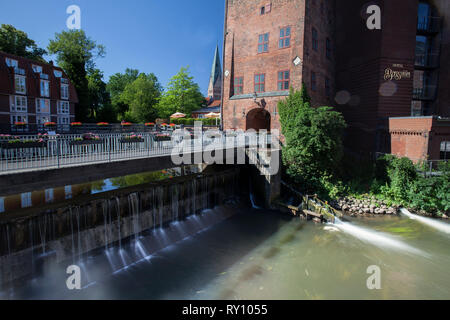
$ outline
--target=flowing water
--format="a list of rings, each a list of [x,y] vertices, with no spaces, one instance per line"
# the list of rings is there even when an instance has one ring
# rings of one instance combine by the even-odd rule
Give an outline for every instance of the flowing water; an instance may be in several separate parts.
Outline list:
[[[151,233],[132,240],[121,248],[114,247],[107,249],[108,260],[103,252],[91,255],[83,261],[83,289],[79,291],[69,291],[64,288],[65,278],[64,270],[55,271],[50,279],[39,279],[15,292],[14,298],[115,299],[450,299],[450,238],[448,234],[418,220],[404,216],[361,218],[339,221],[334,225],[320,225],[285,216],[280,213],[227,204],[174,223],[163,229],[154,229]],[[367,289],[368,266],[378,266],[381,271],[381,290],[371,290]],[[152,243],[170,243],[175,233],[181,240],[151,254],[147,254]]]

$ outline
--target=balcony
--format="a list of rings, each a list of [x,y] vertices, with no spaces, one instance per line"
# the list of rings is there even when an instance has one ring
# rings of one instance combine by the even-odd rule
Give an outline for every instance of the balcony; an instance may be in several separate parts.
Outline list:
[[[417,29],[417,33],[420,35],[426,35],[439,33],[441,29],[442,25],[442,18],[440,17],[423,17],[418,19]]]
[[[436,53],[433,53],[429,54],[416,54],[415,59],[415,68],[418,69],[424,70],[425,69],[434,69],[439,67],[440,59],[440,55]]]
[[[413,98],[414,100],[427,101],[431,101],[435,100],[437,90],[437,86],[433,85],[429,86],[425,86],[421,88],[414,88],[413,91]]]

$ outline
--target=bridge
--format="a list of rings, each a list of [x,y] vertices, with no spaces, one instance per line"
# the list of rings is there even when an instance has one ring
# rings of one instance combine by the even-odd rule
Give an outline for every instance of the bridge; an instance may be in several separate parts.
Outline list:
[[[155,171],[192,164],[213,164],[203,157],[206,151],[213,155],[217,164],[236,164],[237,157],[245,151],[244,157],[256,165],[262,174],[266,176],[266,181],[270,184],[272,174],[268,170],[273,152],[258,152],[258,150],[266,151],[271,147],[271,134],[241,133],[227,133],[216,130],[194,132],[145,132],[133,134],[97,134],[45,136],[39,135],[15,137],[3,136],[0,142],[0,195],[4,196],[74,184],[78,184],[149,171]],[[174,154],[189,160],[181,164],[172,162]],[[279,152],[275,154],[279,157]]]

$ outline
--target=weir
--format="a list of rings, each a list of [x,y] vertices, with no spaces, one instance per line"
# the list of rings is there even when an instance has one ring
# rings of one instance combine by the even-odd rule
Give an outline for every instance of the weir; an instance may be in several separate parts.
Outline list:
[[[132,239],[138,246],[140,235],[144,232],[150,231],[163,232],[165,225],[186,219],[188,216],[201,214],[203,210],[221,205],[239,193],[239,167],[229,167],[225,170],[187,176],[110,191],[82,198],[69,206],[55,206],[28,211],[19,215],[3,216],[0,222],[0,282],[3,286],[16,280],[31,276],[50,264],[66,261],[76,262],[86,253],[102,248],[107,249],[115,244],[121,253],[122,243],[127,239]]]

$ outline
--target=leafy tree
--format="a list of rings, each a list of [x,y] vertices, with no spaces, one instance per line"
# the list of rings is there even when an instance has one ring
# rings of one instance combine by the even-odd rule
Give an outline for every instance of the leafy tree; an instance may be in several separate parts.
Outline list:
[[[139,122],[154,121],[157,116],[157,111],[156,106],[162,93],[162,88],[156,76],[152,73],[148,74],[148,75],[141,73],[135,81],[127,85],[120,97],[121,102],[129,106],[129,110],[125,114],[125,119],[134,122]]]
[[[105,51],[104,46],[98,44],[87,36],[83,30],[70,30],[55,34],[55,39],[51,40],[47,48],[50,54],[55,54],[57,63],[66,73],[74,85],[77,91],[79,102],[76,108],[76,116],[78,121],[84,121],[88,119],[90,109],[89,94],[89,81],[87,77],[87,70],[95,67],[94,59],[105,56]]]
[[[42,58],[47,52],[43,49],[38,47],[34,40],[30,39],[26,33],[17,29],[11,25],[2,24],[0,28],[0,51],[19,56],[31,59],[42,62],[46,61]]]
[[[158,107],[159,116],[163,118],[168,118],[176,112],[182,112],[189,116],[193,110],[200,109],[204,102],[204,98],[200,91],[199,86],[193,81],[193,77],[189,75],[188,67],[182,67],[178,73],[174,76],[171,79],[166,90],[160,100]]]
[[[138,78],[139,74],[139,70],[127,68],[125,73],[117,73],[111,76],[107,85],[107,90],[110,92],[111,102],[115,112],[120,120],[124,119],[125,113],[129,110],[129,106],[122,101],[121,96],[127,85],[132,83]]]
[[[338,172],[343,152],[342,136],[343,131],[346,126],[343,116],[338,112],[332,111],[332,108],[326,107],[312,108],[310,105],[310,99],[303,84],[302,90],[298,91],[291,90],[289,97],[284,100],[279,102],[278,106],[280,115],[280,120],[285,142],[282,155],[287,174],[292,180],[302,186],[305,190],[316,192],[318,188],[323,188],[323,177],[330,178]]]
[[[87,74],[90,109],[90,118],[95,119],[102,121],[114,122],[117,120],[112,108],[109,93],[106,88],[106,84],[103,80],[103,72],[98,69],[94,68],[95,69],[89,69]]]

